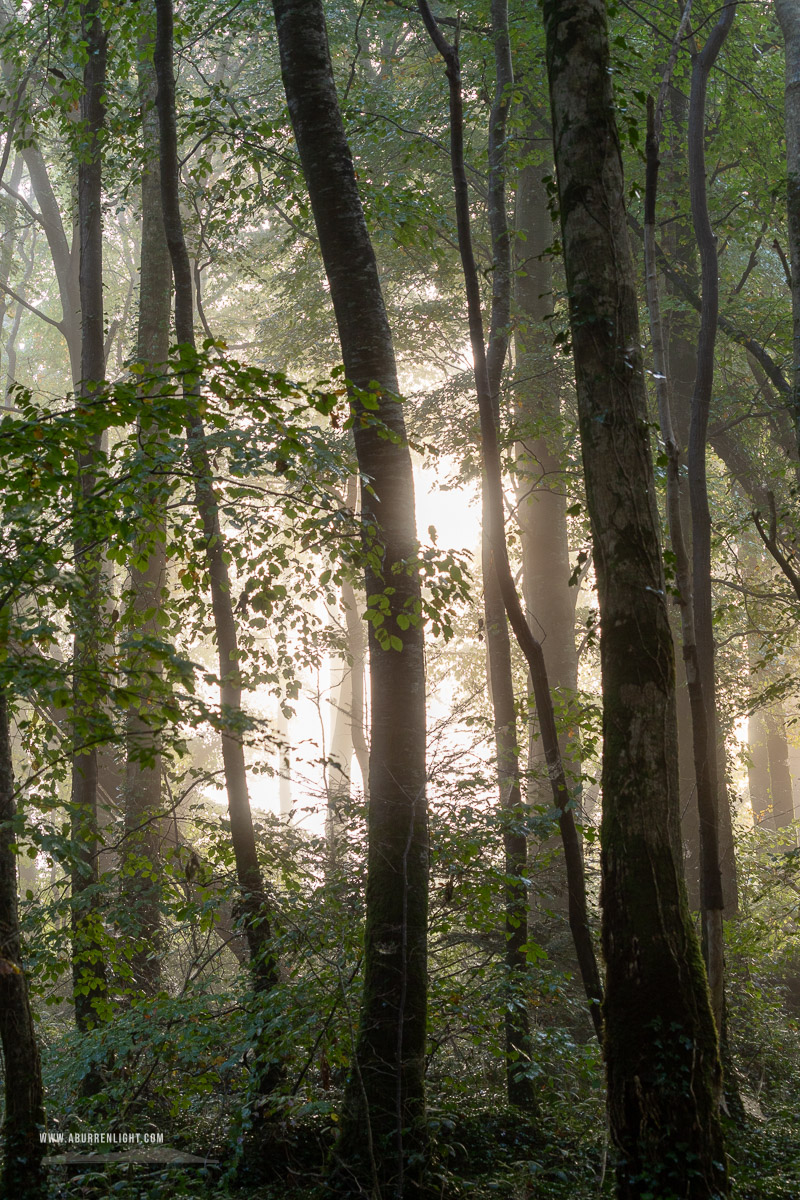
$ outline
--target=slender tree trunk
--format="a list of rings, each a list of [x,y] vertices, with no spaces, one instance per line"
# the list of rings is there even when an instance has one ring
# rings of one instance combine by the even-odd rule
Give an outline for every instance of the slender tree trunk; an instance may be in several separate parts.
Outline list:
[[[426,0],[419,0],[419,8],[429,34],[444,62],[449,86],[450,114],[450,147],[459,247],[464,274],[471,348],[473,357],[482,443],[485,531],[488,536],[497,583],[510,624],[528,664],[552,790],[554,807],[558,813],[569,886],[569,919],[584,988],[598,1040],[602,1042],[601,1002],[602,986],[588,922],[582,854],[574,818],[574,805],[566,780],[558,742],[554,711],[541,643],[533,635],[520,603],[509,562],[505,531],[502,473],[496,418],[486,356],[479,280],[472,247],[468,191],[463,149],[463,108],[458,48],[445,40]]]
[[[756,826],[762,828],[773,828],[770,795],[768,731],[763,711],[759,710],[749,716],[748,721],[748,790],[753,820]]]
[[[680,630],[680,609],[671,611],[676,649],[680,804],[685,873],[690,909],[700,911],[700,833],[693,745],[692,711]],[[662,169],[669,179],[668,194],[674,198],[663,233],[672,255],[680,264],[687,278],[697,287],[696,245],[690,217],[683,209],[680,198],[687,171],[685,134],[689,99],[675,86],[668,82],[665,96],[671,116]],[[688,444],[691,401],[694,386],[698,324],[696,314],[679,304],[671,303],[662,315],[668,372],[671,415],[675,440],[684,461]],[[691,517],[686,473],[682,470],[678,482],[678,508],[686,552],[691,560]],[[674,287],[666,279],[665,288],[668,295],[675,297]]]
[[[202,522],[219,659],[221,708],[228,723],[222,734],[222,754],[234,853],[255,988],[259,991],[270,990],[277,980],[277,966],[273,951],[268,902],[259,865],[249,799],[243,742],[239,724],[242,691],[237,630],[219,513],[203,426],[192,390],[186,390],[186,435],[194,477],[195,501]],[[156,0],[157,27],[154,60],[157,82],[157,109],[159,118],[162,215],[175,286],[175,328],[178,344],[195,348],[191,270],[180,212],[173,52],[173,0]],[[277,1078],[274,1070],[267,1069],[262,1076],[261,1091],[270,1091]]]
[[[350,1170],[384,1195],[411,1196],[418,1192],[425,1152],[424,1111],[424,1063],[427,992],[428,837],[425,792],[425,681],[419,576],[413,566],[417,553],[413,478],[398,387],[395,358],[373,250],[364,219],[352,161],[340,115],[320,0],[274,0],[283,80],[331,292],[354,416],[354,432],[359,468],[372,485],[361,489],[361,516],[367,552],[366,598],[385,594],[390,606],[382,627],[369,626],[371,733],[369,769],[369,832],[364,992],[356,1054],[347,1090],[338,1153],[341,1165],[332,1182],[347,1188]],[[389,439],[379,433],[362,404],[358,390],[373,391],[377,417],[393,434]]]
[[[666,78],[661,86],[657,113],[649,98],[646,152],[647,166],[644,237],[647,295],[660,426],[668,462],[666,502],[670,541],[675,564],[675,582],[681,617],[682,648],[690,703],[698,811],[701,815],[700,836],[700,856],[701,910],[703,914],[707,961],[715,1018],[721,1030],[723,1005],[722,947],[707,933],[714,920],[707,907],[708,896],[718,896],[720,900],[719,927],[717,936],[721,937],[721,879],[715,821],[709,828],[707,818],[715,813],[717,805],[709,750],[716,745],[707,726],[708,711],[699,669],[693,594],[693,572],[684,534],[683,511],[681,503],[681,448],[673,427],[671,389],[659,295],[655,250],[655,227],[661,112],[667,85]],[[673,51],[677,50],[689,12],[688,6],[673,44]],[[712,952],[716,944],[719,953]]]
[[[800,453],[800,10],[794,0],[775,0],[775,11],[783,34],[785,46],[785,120],[787,179],[787,213],[792,285],[793,339],[793,374],[790,400],[797,446]]]
[[[2,223],[3,229],[0,241],[0,339],[3,332],[3,328],[11,301],[5,290],[10,281],[14,257],[14,250],[17,242],[16,231],[17,212],[15,203],[8,197],[3,197],[0,209],[3,215]],[[21,156],[17,155],[13,160],[9,182],[11,190],[17,192],[21,180],[23,163]],[[8,389],[7,384],[3,398],[4,402]],[[22,307],[17,304],[17,312]],[[7,378],[9,373],[6,367]]]
[[[697,351],[697,366],[692,403],[687,464],[692,525],[692,558],[693,616],[696,665],[696,683],[688,671],[690,686],[697,686],[705,721],[693,707],[696,737],[695,748],[700,823],[701,879],[701,907],[703,918],[703,944],[717,1028],[722,1029],[724,974],[723,913],[726,903],[736,908],[735,897],[725,897],[722,884],[720,832],[726,809],[729,825],[730,817],[724,785],[724,773],[719,768],[711,577],[711,530],[706,471],[707,431],[712,392],[719,289],[716,243],[708,213],[705,162],[705,100],[709,73],[731,26],[735,11],[735,0],[727,1],[702,50],[694,55],[688,126],[689,181],[693,221],[700,258],[703,302]],[[707,779],[707,786],[700,787],[700,778]]]
[[[345,611],[345,624],[348,652],[352,661],[350,726],[353,749],[361,774],[365,800],[369,799],[369,748],[367,736],[367,716],[365,706],[365,643],[364,624],[355,587],[346,579],[342,586],[342,598]]]
[[[627,235],[621,156],[615,121],[605,6],[600,0],[544,0],[546,51],[583,456],[601,619],[601,660],[604,713],[602,863],[603,939],[606,963],[605,1040],[610,1130],[617,1153],[617,1195],[622,1200],[671,1195],[700,1200],[728,1195],[719,1108],[721,1076],[716,1033],[701,956],[688,910],[680,860],[674,658],[666,602],[640,346],[635,278]]]
[[[338,845],[342,830],[342,808],[350,802],[352,764],[355,750],[353,732],[354,677],[358,671],[363,678],[363,646],[351,647],[346,635],[345,644],[332,666],[332,692],[330,701],[332,709],[331,736],[328,748],[326,833],[330,866],[335,865],[338,857]],[[354,516],[357,507],[358,489],[358,478],[354,474],[347,481],[344,505]],[[346,632],[349,632],[346,613]],[[361,701],[363,706],[363,683]]]
[[[42,152],[33,144],[21,151],[42,219],[42,223],[50,251],[59,292],[61,311],[60,328],[67,344],[73,386],[78,393],[84,375],[82,371],[82,332],[80,272],[80,239],[74,239],[71,246],[67,239],[57,200]],[[86,64],[89,74],[95,72],[102,65],[95,59]]]
[[[24,311],[22,304],[16,304],[14,313],[5,343],[6,363],[6,370],[5,390],[6,404],[11,404],[8,394],[16,380],[17,354],[17,341]],[[28,257],[25,261],[25,269],[22,278],[16,281],[16,290],[23,300],[33,273],[36,261],[37,232],[36,227],[31,228]],[[24,260],[24,240],[19,246]]]
[[[108,990],[102,953],[99,907],[98,726],[101,693],[102,647],[97,634],[102,625],[102,558],[90,534],[84,533],[95,484],[95,468],[101,440],[97,434],[79,457],[76,490],[78,531],[75,541],[75,569],[82,586],[73,605],[75,625],[73,679],[75,725],[79,741],[86,745],[73,751],[71,800],[73,849],[72,888],[73,984],[76,1022],[82,1033],[96,1023]],[[88,47],[81,112],[87,146],[78,166],[78,210],[79,214],[81,330],[81,394],[89,403],[102,387],[105,375],[103,312],[102,202],[102,170],[101,137],[105,121],[104,99],[107,37],[99,17],[99,4],[95,0],[82,6],[82,31]],[[99,1088],[100,1080],[92,1073],[85,1082],[88,1092]]]
[[[774,826],[777,831],[787,828],[794,820],[792,785],[789,763],[785,718],[782,704],[776,704],[766,713],[767,746],[769,759],[770,793]]]
[[[543,165],[527,165],[519,174],[516,201],[517,255],[515,347],[516,356],[515,415],[519,438],[515,454],[517,506],[523,573],[523,595],[528,618],[539,635],[549,680],[556,699],[568,704],[577,692],[578,659],[575,641],[575,610],[578,588],[568,586],[571,573],[566,509],[567,502],[559,372],[553,357],[552,332],[547,322],[553,311],[552,260],[545,251],[554,241],[543,177],[552,167],[552,139],[544,118],[538,128],[530,127],[526,139],[529,154],[537,142],[545,144]],[[568,885],[557,834],[541,843],[540,852],[554,859],[547,868],[537,870],[537,889],[545,911],[566,919],[568,904]],[[544,754],[535,717],[530,724],[528,801],[546,808],[550,805],[550,781],[540,772]],[[579,796],[581,768],[579,738],[562,725],[558,741],[572,795]],[[557,955],[558,931],[547,916],[547,931],[556,938],[548,944],[548,953]],[[572,970],[575,963],[568,949],[565,956]],[[547,934],[535,926],[537,941]]]
[[[12,1200],[45,1200],[46,1184],[42,1167],[43,1147],[38,1133],[44,1128],[44,1103],[39,1048],[22,964],[18,910],[16,835],[13,824],[16,810],[7,699],[5,689],[0,686],[0,1041],[3,1056],[5,1108],[2,1135],[3,1151],[0,1195]]]
[[[495,738],[500,803],[503,816],[503,836],[505,859],[505,963],[508,993],[505,1004],[506,1089],[509,1103],[531,1110],[535,1105],[532,1081],[523,1069],[531,1057],[530,1031],[525,990],[528,931],[527,836],[521,828],[525,818],[520,779],[519,752],[509,630],[488,536],[490,499],[485,473],[482,480],[483,506],[482,572],[484,595],[484,615]],[[512,254],[506,202],[506,157],[507,121],[513,78],[508,29],[507,0],[492,0],[491,10],[495,61],[495,94],[489,121],[489,180],[488,213],[493,253],[491,327],[487,356],[487,371],[495,423],[499,426],[502,375],[509,344],[511,312]]]
[[[132,960],[133,988],[149,996],[158,992],[161,980],[160,965],[161,928],[160,907],[162,768],[159,735],[147,718],[149,695],[162,672],[159,661],[142,646],[142,639],[160,637],[159,616],[166,579],[166,497],[162,475],[155,471],[148,476],[143,489],[142,532],[135,546],[129,581],[134,627],[129,639],[130,670],[140,681],[140,702],[129,707],[126,719],[126,762],[124,788],[126,836],[123,853],[122,889],[126,902],[127,931],[136,944]],[[142,39],[137,70],[141,101],[143,139],[148,155],[142,174],[142,216],[139,301],[136,358],[148,370],[167,369],[172,293],[172,268],[163,225],[158,147],[157,83],[152,58],[152,35]],[[141,448],[157,458],[162,442],[158,429],[153,427],[146,404],[138,422]],[[150,18],[151,6],[147,1],[142,5],[144,19]]]

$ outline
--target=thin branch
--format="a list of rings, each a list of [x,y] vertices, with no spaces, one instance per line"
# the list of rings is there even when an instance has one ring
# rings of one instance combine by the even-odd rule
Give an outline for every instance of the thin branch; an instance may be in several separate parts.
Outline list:
[[[780,548],[777,537],[777,517],[774,496],[771,491],[767,493],[770,512],[769,531],[765,530],[760,513],[754,510],[752,514],[752,519],[764,545],[794,589],[796,595],[800,600],[800,578]]]
[[[0,281],[0,288],[17,303],[47,323],[59,330],[63,336],[66,336],[65,328],[63,321],[58,321],[46,315],[33,305],[25,300],[12,289]]]
[[[790,289],[792,288],[792,275],[790,265],[784,252],[777,238],[775,238],[772,244],[773,248],[777,253],[780,259],[784,272],[787,284]]]

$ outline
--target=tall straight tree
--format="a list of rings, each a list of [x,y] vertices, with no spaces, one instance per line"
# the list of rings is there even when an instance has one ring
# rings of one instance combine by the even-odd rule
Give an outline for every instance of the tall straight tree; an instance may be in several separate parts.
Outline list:
[[[72,868],[73,985],[77,1026],[83,1032],[98,1020],[97,1004],[106,994],[106,974],[98,943],[99,915],[98,910],[99,848],[98,809],[99,756],[100,656],[98,629],[102,598],[102,562],[100,552],[86,528],[87,507],[91,504],[101,437],[94,434],[79,457],[76,490],[76,515],[79,530],[75,539],[75,569],[78,582],[73,613],[75,623],[73,673],[75,730],[77,742],[72,763],[72,837],[76,846]],[[86,48],[81,115],[84,145],[78,168],[78,218],[80,245],[81,361],[81,399],[90,403],[102,388],[105,376],[102,227],[102,133],[105,122],[106,33],[100,20],[100,4],[93,0],[81,8],[82,30]],[[88,1090],[100,1085],[94,1075],[87,1078]]]
[[[617,1155],[617,1195],[622,1200],[669,1194],[701,1200],[727,1195],[728,1186],[719,1110],[721,1076],[715,1027],[701,954],[688,909],[680,862],[674,653],[667,611],[641,355],[636,284],[627,233],[621,156],[614,110],[605,4],[600,0],[544,0],[547,63],[584,468],[600,606],[603,731],[602,903],[606,982],[605,1015],[609,1124]]]
[[[800,11],[794,0],[774,0],[776,14],[783,34],[785,46],[785,117],[787,184],[787,217],[791,266],[791,280],[793,323],[793,367],[791,397],[791,409],[797,446],[800,451]]]
[[[537,153],[544,160],[539,164],[527,163],[519,173],[516,192],[516,231],[517,235],[514,338],[515,354],[514,415],[519,437],[515,459],[515,478],[525,607],[540,634],[549,681],[555,696],[572,697],[578,690],[578,656],[575,638],[575,609],[579,588],[570,585],[571,568],[569,548],[561,387],[557,384],[559,369],[554,358],[550,321],[553,313],[553,262],[547,251],[554,238],[544,177],[552,172],[552,143],[548,122],[543,114],[533,117],[526,133],[526,155]],[[568,884],[563,859],[559,854],[545,871],[537,871],[537,888],[544,896],[543,910],[564,916],[568,897]],[[570,784],[577,792],[581,771],[579,740],[562,727],[559,740],[562,758]],[[534,774],[529,783],[529,801],[548,806],[549,779]],[[529,764],[541,764],[543,749],[536,721],[531,722]],[[536,940],[554,931],[551,917],[544,928],[540,918],[535,929]],[[547,838],[541,849],[554,852],[558,838]]]
[[[130,668],[140,683],[140,703],[131,705],[126,716],[125,827],[123,890],[127,898],[127,931],[137,944],[132,958],[133,988],[152,995],[160,986],[160,918],[157,871],[162,831],[162,768],[159,736],[147,718],[149,693],[160,671],[159,664],[143,647],[143,640],[159,637],[161,601],[166,577],[166,499],[163,477],[155,467],[146,478],[142,501],[142,533],[134,549],[130,578],[131,603],[136,627],[130,642]],[[142,170],[140,281],[136,360],[150,371],[162,368],[168,359],[172,288],[172,265],[164,231],[158,147],[159,131],[156,103],[157,82],[152,57],[154,25],[150,0],[142,0],[143,33],[140,39],[137,68],[146,159]],[[144,402],[138,424],[142,450],[157,457],[161,440],[151,418],[149,406]]]
[[[253,825],[241,728],[242,688],[238,634],[222,527],[205,432],[195,393],[188,386],[184,389],[186,438],[194,481],[195,501],[202,525],[219,661],[219,687],[222,712],[226,722],[222,732],[222,753],[232,841],[254,986],[257,993],[271,990],[278,977],[272,937],[270,907],[262,878]],[[171,260],[175,292],[175,331],[178,344],[195,350],[192,279],[180,208],[174,65],[174,17],[172,0],[156,0],[156,32],[154,61],[157,83],[156,103],[159,121],[161,198],[164,229]],[[279,1078],[279,1065],[270,1059],[267,1046],[262,1046],[258,1088],[263,1095],[270,1091]]]
[[[329,52],[324,14],[320,0],[274,0],[284,85],[331,292],[346,375],[350,385],[356,451],[362,477],[361,518],[366,546],[366,599],[383,596],[388,603],[381,635],[372,622],[369,629],[371,738],[369,772],[369,833],[364,993],[355,1060],[347,1090],[338,1149],[342,1169],[332,1177],[349,1187],[347,1171],[388,1195],[416,1195],[424,1153],[424,1064],[427,1000],[428,835],[425,790],[425,678],[420,603],[413,479],[398,384],[394,351],[373,249],[360,202],[352,158],[342,123]],[[377,424],[364,404],[365,392],[372,398]]]
[[[508,995],[505,1006],[506,1089],[509,1103],[530,1109],[535,1105],[531,1075],[523,1068],[530,1059],[530,1026],[524,988],[527,959],[528,926],[527,839],[522,826],[524,819],[510,638],[503,599],[496,574],[488,532],[491,501],[485,473],[482,482],[482,572],[484,596],[484,615],[501,809],[504,817],[503,837],[505,856],[505,959]],[[512,256],[506,197],[507,121],[514,79],[509,38],[507,0],[492,0],[491,10],[495,63],[495,94],[489,120],[489,173],[488,210],[493,256],[491,323],[487,360],[487,370],[495,423],[499,425],[502,375],[508,351],[512,292]]]
[[[459,249],[464,276],[469,329],[480,423],[483,476],[483,502],[484,530],[491,552],[490,562],[509,622],[528,665],[553,798],[564,849],[568,886],[569,920],[581,976],[598,1040],[602,1043],[602,985],[588,922],[583,863],[571,798],[560,753],[553,702],[541,643],[534,637],[518,595],[509,560],[505,526],[501,463],[496,412],[493,404],[489,360],[485,346],[479,277],[472,244],[469,198],[464,152],[463,99],[458,41],[451,45],[445,38],[426,0],[417,1],[425,25],[444,63],[449,87],[450,149]]]
[[[730,817],[719,760],[711,576],[711,520],[708,498],[706,465],[708,425],[714,374],[714,351],[718,321],[719,295],[718,258],[708,207],[705,160],[705,119],[708,76],[734,20],[736,0],[727,0],[702,49],[694,54],[688,121],[688,158],[691,207],[701,266],[702,300],[695,381],[692,397],[687,464],[692,525],[692,572],[694,635],[698,686],[705,718],[703,730],[698,729],[698,716],[693,712],[700,826],[701,894],[704,948],[717,1027],[722,1030],[724,984],[723,915],[726,899],[720,870],[721,830],[728,826],[729,856],[733,857]],[[708,787],[700,787],[703,775],[707,777]]]

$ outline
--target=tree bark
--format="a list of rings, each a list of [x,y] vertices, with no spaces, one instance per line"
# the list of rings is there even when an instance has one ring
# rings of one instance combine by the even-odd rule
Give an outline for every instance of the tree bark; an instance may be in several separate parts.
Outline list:
[[[495,574],[508,619],[529,667],[555,809],[558,813],[569,885],[569,919],[584,988],[596,1034],[602,1044],[601,1000],[602,986],[588,923],[582,854],[574,818],[574,803],[568,787],[561,758],[552,699],[541,643],[533,636],[519,600],[509,562],[505,531],[502,473],[497,425],[484,341],[479,279],[472,246],[468,191],[463,149],[463,110],[460,61],[457,47],[446,42],[426,0],[417,0],[424,23],[445,64],[449,87],[450,119],[450,149],[460,256],[464,273],[467,308],[481,430],[485,532],[489,540]]]
[[[567,520],[567,492],[559,372],[553,356],[552,333],[547,322],[553,311],[552,259],[544,252],[554,241],[543,176],[552,166],[552,141],[547,121],[542,117],[540,129],[530,127],[525,138],[529,154],[537,141],[546,143],[544,164],[525,166],[519,176],[516,200],[516,229],[520,238],[517,251],[515,346],[515,418],[518,439],[515,451],[515,480],[522,561],[522,589],[527,616],[539,633],[549,680],[555,697],[566,705],[577,694],[578,658],[575,640],[575,607],[579,588],[569,586],[571,572]],[[547,868],[537,870],[537,890],[545,910],[565,921],[568,909],[568,885],[558,835],[544,839],[539,851],[554,859]],[[544,754],[536,720],[531,716],[528,763],[528,801],[546,809],[550,806],[550,781],[540,772]],[[581,792],[581,763],[579,738],[562,726],[559,743],[566,774],[575,797]],[[575,966],[572,954],[558,955],[558,931],[547,917],[547,932],[534,924],[536,940],[548,937],[548,954],[566,958],[571,971]]]
[[[767,746],[769,760],[770,794],[774,827],[776,831],[787,828],[794,820],[792,783],[789,765],[788,745],[783,704],[776,704],[766,713]]]
[[[682,650],[689,696],[698,812],[700,816],[700,899],[704,925],[704,944],[707,954],[706,961],[717,1028],[721,1030],[723,1007],[723,963],[721,947],[722,892],[716,820],[708,821],[716,812],[715,773],[710,770],[710,752],[717,745],[708,726],[709,715],[699,668],[694,607],[693,574],[685,536],[681,488],[681,447],[673,427],[671,385],[660,304],[655,251],[655,228],[661,109],[666,93],[666,79],[659,93],[658,113],[649,97],[646,154],[647,161],[644,238],[647,296],[660,427],[667,459],[666,505],[671,546],[675,564],[675,586],[681,617]],[[715,914],[708,909],[708,897],[719,899],[719,912]],[[674,46],[678,43],[688,12],[687,7]]]
[[[482,569],[486,639],[505,858],[505,961],[507,990],[504,1021],[505,1033],[506,1087],[509,1104],[533,1110],[535,1103],[532,1081],[523,1069],[531,1056],[529,1019],[524,985],[527,968],[528,915],[527,838],[522,828],[525,816],[520,779],[519,752],[509,630],[488,536],[491,500],[485,473],[482,482]],[[491,325],[487,356],[488,385],[497,426],[500,422],[500,394],[503,371],[508,350],[511,314],[512,254],[506,202],[507,117],[514,83],[509,40],[507,0],[492,0],[491,10],[495,64],[495,94],[489,121],[489,168],[488,213],[493,255]]]
[[[768,740],[768,732],[763,711],[759,710],[748,717],[748,786],[751,809],[754,824],[761,828],[773,828],[770,800],[769,753]]]
[[[166,579],[166,495],[161,473],[151,472],[143,483],[142,530],[135,546],[130,576],[131,605],[134,625],[128,640],[129,669],[139,680],[140,703],[130,706],[126,715],[125,828],[121,886],[126,900],[127,931],[135,943],[131,964],[135,991],[154,996],[160,988],[161,915],[160,908],[162,769],[159,734],[148,719],[149,698],[162,671],[157,657],[148,652],[142,640],[160,637],[159,617]],[[142,211],[139,302],[136,360],[149,371],[167,368],[172,292],[172,268],[163,225],[158,147],[159,132],[156,105],[157,82],[151,56],[153,36],[142,37],[137,68],[141,107],[143,139],[147,154],[142,173]],[[144,402],[138,426],[142,450],[156,458],[163,440],[149,418],[148,406]],[[147,0],[142,4],[143,18],[149,21],[152,8]]]
[[[614,112],[605,6],[600,0],[544,0],[546,52],[583,457],[600,607],[603,704],[603,816],[601,829],[603,938],[606,963],[605,1042],[610,1130],[617,1153],[617,1194],[621,1200],[672,1194],[699,1200],[728,1194],[719,1108],[721,1076],[716,1033],[702,961],[688,910],[680,863],[674,659],[666,602],[640,346],[635,278],[627,235],[621,156]]]
[[[43,1148],[39,1135],[44,1126],[44,1103],[39,1048],[22,964],[18,909],[16,835],[14,824],[16,811],[7,697],[5,689],[0,685],[0,1042],[3,1054],[5,1109],[2,1133],[3,1151],[0,1195],[15,1200],[44,1200],[46,1184],[42,1167]]]
[[[72,898],[73,982],[76,1024],[83,1033],[98,1021],[100,1006],[107,996],[107,981],[100,938],[98,789],[101,691],[102,644],[97,632],[102,628],[102,559],[90,533],[85,532],[95,485],[96,458],[100,450],[100,435],[92,435],[86,449],[79,455],[76,501],[75,571],[82,584],[72,608],[75,625],[73,671],[74,721],[80,745],[73,751],[71,799],[73,854],[71,873]],[[89,403],[103,387],[105,375],[103,312],[102,194],[102,162],[101,139],[105,121],[106,34],[101,22],[97,0],[81,6],[82,30],[87,50],[81,111],[87,145],[78,165],[78,211],[79,215],[81,344],[80,393]],[[92,1072],[84,1083],[88,1092],[98,1090],[101,1080]]]
[[[703,944],[717,1028],[722,1030],[724,974],[723,913],[725,908],[736,909],[736,895],[724,895],[721,870],[721,835],[725,815],[730,819],[723,773],[719,767],[711,576],[711,526],[706,477],[707,432],[714,373],[714,351],[718,320],[719,286],[716,244],[708,211],[705,160],[705,102],[709,73],[731,27],[735,12],[735,0],[727,1],[702,50],[694,55],[688,119],[688,156],[691,208],[701,267],[702,306],[697,351],[697,364],[691,411],[687,464],[692,525],[692,570],[694,639],[696,647],[696,683],[689,673],[689,683],[697,688],[705,718],[701,730],[699,713],[693,709],[701,853],[701,908],[703,916]],[[707,786],[701,787],[699,780],[707,778]],[[733,852],[731,832],[729,854]]]
[[[796,442],[800,453],[800,11],[793,0],[775,0],[775,11],[783,34],[785,46],[785,120],[787,183],[787,213],[793,321],[793,372],[790,398]]]
[[[277,981],[277,968],[272,939],[269,904],[261,875],[250,806],[241,727],[242,686],[239,665],[238,636],[218,505],[202,421],[192,388],[185,387],[187,445],[194,478],[195,502],[202,524],[219,660],[220,700],[225,725],[222,734],[222,753],[232,841],[254,987],[257,992],[268,992]],[[156,0],[156,35],[154,61],[157,83],[157,108],[159,120],[162,215],[175,286],[175,331],[178,344],[195,349],[191,268],[180,214],[174,66],[174,21],[172,0]],[[273,1089],[280,1075],[280,1065],[269,1060],[269,1048],[261,1045],[258,1090],[264,1096]]]
[[[373,248],[367,230],[335,90],[323,9],[319,0],[274,0],[284,88],[312,207],[335,314],[346,375],[350,385],[356,449],[360,472],[372,482],[361,493],[361,518],[367,556],[366,601],[383,594],[389,603],[383,626],[369,625],[371,732],[369,771],[369,831],[364,993],[356,1053],[346,1095],[337,1152],[341,1168],[332,1176],[332,1185],[349,1187],[349,1171],[387,1195],[413,1196],[419,1187],[425,1151],[424,1112],[424,1064],[427,988],[428,837],[425,792],[425,679],[419,577],[413,566],[417,552],[413,481],[393,349]],[[375,415],[392,434],[383,437],[363,404],[362,393],[374,396]]]
[[[693,743],[692,709],[681,637],[681,612],[671,613],[676,654],[678,739],[681,823],[684,869],[690,908],[695,912],[700,910],[700,834]],[[669,179],[669,195],[674,197],[664,232],[672,258],[679,262],[686,278],[696,287],[696,245],[690,217],[680,206],[681,189],[687,173],[685,135],[689,99],[671,83],[671,70],[664,76],[665,96],[672,117],[661,170]],[[681,455],[685,458],[688,443],[691,403],[696,367],[697,321],[695,313],[673,303],[662,313],[671,415],[674,437]],[[686,473],[681,471],[678,481],[678,509],[686,552],[691,560],[691,518]],[[691,10],[687,4],[673,46],[680,40]],[[668,295],[676,296],[674,287],[667,278],[664,286]]]

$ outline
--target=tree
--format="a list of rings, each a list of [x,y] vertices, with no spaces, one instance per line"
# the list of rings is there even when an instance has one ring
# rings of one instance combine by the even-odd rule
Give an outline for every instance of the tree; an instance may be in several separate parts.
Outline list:
[[[369,628],[371,727],[369,774],[369,838],[363,998],[358,1038],[336,1153],[341,1165],[333,1178],[346,1186],[350,1170],[374,1187],[390,1186],[396,1195],[416,1195],[424,1159],[424,1066],[427,996],[426,930],[428,895],[427,816],[425,798],[425,679],[413,483],[391,334],[336,94],[322,6],[319,0],[274,0],[285,91],[330,287],[350,396],[354,438],[362,480],[361,519],[367,563],[365,575]]]
[[[553,134],[584,465],[600,606],[603,703],[603,815],[601,828],[603,941],[606,964],[605,1045],[610,1129],[617,1152],[617,1190],[620,1200],[633,1200],[657,1192],[707,1198],[728,1193],[719,1114],[720,1068],[706,978],[688,910],[680,862],[674,660],[666,603],[641,357],[635,282],[627,234],[621,158],[612,95],[605,7],[594,0],[578,0],[570,6],[547,0],[544,10]]]
[[[793,323],[793,371],[791,397],[791,409],[797,445],[800,449],[800,15],[791,0],[775,0],[775,11],[783,34],[785,46],[785,118],[787,179],[786,189]]]
[[[175,334],[186,356],[184,381],[185,425],[188,452],[193,471],[195,504],[201,520],[219,660],[219,687],[223,719],[222,754],[241,907],[255,991],[266,994],[274,985],[278,974],[272,938],[271,913],[259,863],[249,798],[242,732],[240,653],[225,543],[204,429],[192,378],[197,367],[193,314],[192,278],[180,211],[174,73],[174,22],[172,0],[157,0],[154,58],[160,138],[160,175],[163,224],[172,264],[175,293]],[[277,1080],[280,1065],[270,1060],[268,1047],[259,1046],[259,1092],[269,1094]]]
[[[4,1067],[5,1109],[2,1133],[3,1157],[0,1179],[0,1194],[22,1200],[40,1200],[45,1186],[42,1164],[43,1149],[39,1134],[44,1125],[44,1099],[39,1048],[22,960],[18,910],[17,869],[18,832],[10,738],[7,688],[3,682],[0,686],[0,1038]],[[6,615],[0,608],[0,622],[6,626]]]
[[[714,350],[718,317],[718,267],[715,241],[708,213],[704,145],[705,97],[709,73],[730,28],[735,12],[735,2],[728,1],[703,47],[694,57],[688,125],[688,149],[690,192],[693,218],[701,265],[703,297],[697,352],[697,366],[692,400],[687,464],[692,525],[692,567],[694,635],[700,703],[693,712],[700,826],[701,872],[701,904],[704,917],[704,947],[715,1018],[721,1031],[723,1014],[724,961],[722,921],[725,904],[720,866],[723,804],[727,805],[719,768],[717,720],[715,693],[713,619],[711,588],[711,528],[706,475],[706,441],[713,380]],[[699,728],[700,708],[705,719]],[[735,907],[734,896],[727,899]]]
[[[449,88],[450,154],[454,188],[459,250],[464,276],[468,318],[482,445],[484,531],[491,551],[491,564],[506,614],[529,669],[553,799],[565,853],[565,865],[568,881],[569,922],[586,997],[598,1042],[602,1042],[602,984],[589,928],[582,857],[574,815],[574,805],[567,783],[558,740],[554,708],[542,646],[534,636],[519,599],[508,556],[496,412],[483,329],[479,279],[473,250],[464,149],[463,104],[459,45],[447,43],[426,0],[419,0],[419,7],[425,26],[445,65]]]
[[[162,674],[158,660],[146,650],[148,639],[158,638],[166,573],[166,490],[156,462],[164,440],[143,402],[138,423],[142,444],[149,449],[154,463],[143,496],[140,536],[135,546],[129,579],[135,627],[130,631],[127,651],[141,693],[130,707],[126,719],[126,758],[124,787],[126,839],[124,845],[123,893],[129,900],[129,934],[141,944],[132,959],[133,987],[152,995],[158,991],[160,980],[160,935],[159,888],[156,878],[162,839],[162,760],[159,735],[146,718],[156,679]],[[157,82],[152,57],[153,30],[149,4],[141,3],[145,32],[140,36],[137,72],[140,94],[142,128],[148,156],[142,170],[140,275],[136,359],[149,375],[166,369],[169,352],[172,296],[172,268],[162,218],[158,115],[156,109]]]
[[[100,745],[108,735],[101,704],[102,642],[98,640],[103,600],[103,575],[100,549],[81,531],[75,537],[76,572],[79,582],[74,609],[73,692],[72,836],[77,850],[72,869],[73,981],[76,1023],[83,1033],[98,1021],[107,990],[105,966],[100,943],[99,862],[100,842],[98,800]],[[102,163],[101,140],[105,119],[105,103],[107,34],[103,27],[97,2],[81,6],[82,30],[87,42],[81,117],[86,134],[86,151],[78,165],[78,200],[80,243],[81,357],[81,398],[95,403],[105,381],[102,233]],[[79,452],[76,491],[76,515],[90,504],[95,487],[96,460],[101,450],[101,433],[92,434],[86,447]],[[87,1088],[94,1091],[101,1085],[95,1072],[87,1080]]]

